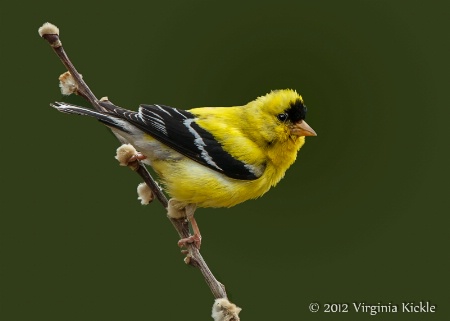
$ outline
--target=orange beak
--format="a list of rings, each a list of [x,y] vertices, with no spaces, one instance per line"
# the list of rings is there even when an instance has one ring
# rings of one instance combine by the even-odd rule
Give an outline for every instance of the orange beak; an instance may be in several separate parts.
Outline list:
[[[291,127],[291,132],[293,135],[300,136],[317,136],[316,132],[303,120],[299,121],[301,122],[298,122]]]

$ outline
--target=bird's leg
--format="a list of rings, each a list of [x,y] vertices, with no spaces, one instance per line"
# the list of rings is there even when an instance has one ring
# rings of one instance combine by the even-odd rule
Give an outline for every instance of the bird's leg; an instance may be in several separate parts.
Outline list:
[[[201,236],[199,228],[196,221],[194,217],[196,206],[195,204],[186,204],[179,201],[175,199],[170,199],[168,206],[168,215],[173,218],[179,219],[182,218],[186,218],[191,224],[194,234],[188,237],[180,239],[178,242],[178,246],[182,247],[189,243],[194,243],[197,248],[200,249],[201,243]]]
[[[187,243],[194,243],[197,248],[200,249],[201,243],[201,237],[202,239],[198,225],[194,217],[195,210],[196,208],[195,204],[189,204],[189,205],[185,207],[186,215],[186,216],[188,220],[191,224],[192,228],[194,234],[193,235],[186,238],[180,239],[177,244],[181,247],[182,247]]]

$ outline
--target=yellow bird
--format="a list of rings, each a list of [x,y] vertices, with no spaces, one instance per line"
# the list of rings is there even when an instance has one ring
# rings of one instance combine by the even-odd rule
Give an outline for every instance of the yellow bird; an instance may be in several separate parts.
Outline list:
[[[101,112],[60,102],[51,105],[62,112],[90,116],[94,117],[112,129],[122,142],[129,142],[147,158],[143,161],[152,167],[159,176],[167,192],[180,208],[211,207],[230,207],[250,199],[259,198],[283,178],[287,169],[292,165],[305,141],[305,136],[316,136],[315,132],[305,121],[307,109],[301,96],[294,90],[287,89],[273,91],[243,106],[227,107],[206,107],[183,110],[157,104],[140,106],[137,113],[108,103],[99,102],[106,111]],[[200,245],[200,235],[193,216],[188,215],[194,230],[194,235],[189,241]]]

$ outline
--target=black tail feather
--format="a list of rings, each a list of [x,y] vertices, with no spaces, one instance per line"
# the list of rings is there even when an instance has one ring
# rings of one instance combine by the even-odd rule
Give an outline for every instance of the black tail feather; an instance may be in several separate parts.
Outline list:
[[[88,116],[95,118],[106,125],[123,131],[128,132],[123,126],[124,125],[124,121],[117,117],[111,115],[106,112],[101,112],[86,108],[78,106],[60,102],[55,102],[49,106],[56,108],[58,111],[69,114],[75,114],[79,115]]]

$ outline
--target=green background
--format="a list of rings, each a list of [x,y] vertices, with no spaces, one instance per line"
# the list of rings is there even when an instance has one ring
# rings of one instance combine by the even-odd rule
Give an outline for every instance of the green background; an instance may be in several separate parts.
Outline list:
[[[209,320],[213,298],[197,269],[185,266],[176,244],[177,236],[158,202],[142,207],[136,199],[137,175],[119,166],[113,157],[118,143],[105,127],[90,119],[60,114],[48,106],[50,102],[61,100],[88,106],[80,97],[61,97],[57,77],[66,70],[36,30],[46,20],[58,25],[66,51],[98,98],[107,95],[114,103],[134,109],[141,103],[160,103],[186,109],[199,106],[223,106],[243,104],[274,89],[293,88],[302,94],[309,109],[308,122],[318,133],[318,137],[308,138],[296,161],[280,184],[262,198],[228,209],[199,209],[196,216],[203,234],[202,253],[219,280],[226,285],[230,299],[242,308],[241,320],[450,320],[449,294],[449,124],[449,7],[445,1],[309,1],[262,3],[258,1],[222,4],[207,2],[170,1],[124,2],[120,6],[99,2],[48,2],[25,5],[17,1],[1,7],[1,111],[0,320]],[[310,313],[309,303],[386,303],[430,301],[437,306],[435,314],[384,313],[372,318],[368,313]]]

